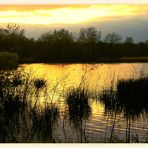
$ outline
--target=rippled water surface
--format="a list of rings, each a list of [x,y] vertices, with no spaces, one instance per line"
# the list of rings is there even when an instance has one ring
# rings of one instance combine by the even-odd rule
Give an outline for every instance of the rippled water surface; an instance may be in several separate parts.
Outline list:
[[[61,119],[55,130],[55,135],[59,142],[65,141],[70,142],[80,142],[80,136],[79,130],[83,130],[77,127],[77,129],[71,124],[67,117],[67,107],[65,103],[65,95],[70,89],[84,86],[91,94],[89,101],[91,108],[91,114],[88,119],[84,120],[82,124],[81,124],[85,130],[83,134],[85,141],[92,142],[102,142],[106,139],[109,139],[113,125],[115,123],[114,128],[114,135],[118,135],[118,138],[124,139],[126,134],[126,120],[122,114],[117,114],[116,120],[114,123],[114,118],[107,114],[105,112],[104,104],[99,102],[99,96],[103,90],[112,87],[116,90],[116,85],[119,80],[124,79],[135,79],[142,76],[146,76],[148,73],[148,63],[137,63],[131,64],[124,63],[120,64],[57,64],[53,65],[49,64],[30,64],[20,65],[19,69],[22,69],[31,75],[32,78],[44,78],[47,82],[47,91],[49,96],[52,100],[60,108],[61,112]],[[145,137],[148,131],[148,121],[147,114],[142,114],[142,115],[133,120],[131,124],[131,137],[136,139],[138,134],[138,139],[142,140],[141,141],[147,137]],[[40,98],[41,106],[43,101],[42,99],[42,95]]]

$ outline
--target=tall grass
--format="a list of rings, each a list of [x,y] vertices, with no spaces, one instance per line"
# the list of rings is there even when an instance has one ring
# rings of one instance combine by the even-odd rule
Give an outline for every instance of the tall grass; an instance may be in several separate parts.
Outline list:
[[[78,87],[79,88],[75,88],[69,91],[67,94],[66,100],[68,107],[70,122],[73,124],[77,131],[78,130],[80,132],[80,136],[79,140],[81,140],[78,142],[84,142],[83,140],[83,136],[84,138],[86,143],[85,127],[83,130],[83,121],[87,120],[91,115],[91,108],[89,104],[89,94],[87,89]]]
[[[1,71],[0,74],[0,138],[0,142],[55,142],[59,142],[59,137],[55,133],[56,129],[56,125],[58,125],[61,115],[61,110],[52,99],[53,99],[56,92],[56,88],[58,84],[56,86],[53,90],[54,94],[52,98],[47,94],[47,81],[44,79],[32,79],[29,74],[13,71]],[[131,129],[133,121],[143,113],[148,111],[147,89],[148,87],[148,78],[139,78],[141,79],[129,80],[122,80],[118,82],[116,91],[113,87],[107,90],[103,90],[103,91],[100,97],[100,101],[104,106],[105,110],[105,114],[111,118],[112,123],[111,130],[109,136],[108,142],[132,142],[132,138],[133,139],[138,142],[139,141],[138,136],[132,137],[131,133]],[[90,104],[90,99],[92,94],[90,93],[83,83],[84,79],[82,79],[82,83],[78,87],[70,89],[64,95],[65,110],[63,120],[63,130],[64,140],[61,142],[68,142],[68,133],[66,133],[66,127],[64,127],[67,123],[68,120],[72,130],[76,136],[75,138],[76,142],[91,142],[86,132],[87,126],[87,122],[91,116],[92,110]],[[120,115],[124,116],[126,125],[125,135],[126,139],[122,139],[116,135],[115,129]],[[38,102],[38,101],[42,96],[44,100],[42,108]]]
[[[132,122],[139,117],[145,112],[147,113],[148,111],[148,96],[147,92],[148,84],[148,78],[146,77],[142,78],[142,77],[138,79],[120,80],[117,85],[117,90],[114,90],[111,88],[107,90],[104,90],[101,96],[100,101],[104,104],[105,108],[105,113],[110,115],[116,117],[117,114],[123,114],[126,120],[126,137],[125,141],[128,142],[132,141],[131,140],[131,130]],[[113,132],[113,130],[115,126],[115,120],[114,120],[111,132],[110,141],[111,143]]]
[[[141,78],[133,80],[132,79],[124,81],[123,80],[118,83],[117,87],[118,93],[117,92],[117,97],[121,105],[123,106],[123,110],[126,117],[126,142],[130,142],[131,126],[132,123],[131,118],[134,119],[136,117],[138,117],[143,114],[142,113],[146,112],[147,114],[148,110],[148,96],[147,92],[148,84],[148,79],[146,76],[145,78]]]
[[[42,79],[32,79],[29,74],[22,74],[21,72],[11,71],[3,71],[0,75],[0,109],[2,114],[0,116],[0,142],[58,142],[54,136],[55,125],[57,124],[60,117],[60,110],[47,94],[46,84],[47,84],[46,80]],[[89,104],[89,95],[88,90],[80,87],[67,91],[66,102],[68,107],[69,119],[70,123],[72,123],[77,132],[78,136],[78,142],[86,142],[87,140],[85,123],[87,119],[91,116],[91,108]],[[38,101],[41,96],[44,97],[45,102],[42,108],[39,103],[38,105]]]
[[[31,114],[32,124],[33,122],[32,127],[33,133],[36,133],[37,138],[42,142],[55,142],[55,140],[53,138],[53,131],[54,125],[57,121],[59,116],[59,111],[57,107],[52,105],[53,106],[47,106],[43,109],[41,111],[37,108],[33,108],[31,111]]]
[[[147,112],[148,106],[148,101],[147,96],[148,96],[147,92],[148,84],[148,79],[147,77],[133,80],[135,79],[124,80],[120,80],[117,85],[117,90],[110,89],[108,90],[104,90],[101,96],[100,101],[105,105],[105,109],[108,111],[113,111],[124,112],[124,115],[127,116],[134,117],[138,117],[143,111]]]
[[[0,112],[1,110],[0,119],[0,142],[56,142],[53,138],[53,132],[54,126],[57,122],[59,117],[59,112],[58,108],[54,105],[53,104],[49,104],[46,102],[44,108],[39,108],[41,107],[34,104],[33,106],[29,98],[33,94],[38,94],[34,97],[38,100],[39,94],[39,93],[42,93],[42,88],[45,87],[45,80],[41,79],[36,80],[32,81],[29,77],[24,78],[22,74],[18,72],[13,71],[9,72],[5,72],[1,72],[0,75]],[[33,89],[34,86],[37,89]]]
[[[124,104],[124,110],[126,115],[133,116],[139,116],[139,115],[142,111],[146,111],[147,113],[148,105],[148,96],[147,92],[148,84],[148,78],[146,77],[144,78],[143,78],[132,80],[132,79],[124,81],[123,80],[118,82],[117,88],[118,92],[117,97],[121,104]]]

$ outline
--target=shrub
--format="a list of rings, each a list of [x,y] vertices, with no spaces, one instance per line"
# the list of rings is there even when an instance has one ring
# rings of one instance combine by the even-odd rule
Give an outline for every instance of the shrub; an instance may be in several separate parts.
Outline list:
[[[0,52],[0,69],[14,69],[18,67],[18,55],[14,53],[11,53],[6,51],[4,52]]]

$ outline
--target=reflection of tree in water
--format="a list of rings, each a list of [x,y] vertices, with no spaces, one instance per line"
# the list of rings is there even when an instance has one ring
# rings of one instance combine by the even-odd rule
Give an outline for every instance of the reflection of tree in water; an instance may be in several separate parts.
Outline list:
[[[126,120],[126,142],[130,142],[131,128],[132,122],[136,119],[140,117],[143,113],[147,113],[148,111],[148,97],[147,93],[148,83],[148,78],[139,78],[141,79],[131,80],[125,80],[119,81],[117,87],[117,91],[116,91],[112,89],[103,91],[100,101],[105,105],[105,113],[110,115],[116,117],[117,114],[123,113],[124,116]]]
[[[91,113],[91,107],[89,105],[89,101],[88,103],[89,96],[87,90],[86,90],[83,88],[76,88],[78,89],[74,89],[69,92],[68,93],[66,102],[67,100],[69,114],[70,122],[72,123],[76,130],[80,132],[80,142],[83,142],[83,135],[85,139],[85,143],[86,142],[85,127],[83,129],[83,124],[84,122],[82,121],[85,121],[90,117]]]

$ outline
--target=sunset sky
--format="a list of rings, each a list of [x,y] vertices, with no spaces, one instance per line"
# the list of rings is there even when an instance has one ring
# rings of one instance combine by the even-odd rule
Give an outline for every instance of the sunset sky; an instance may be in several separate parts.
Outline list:
[[[5,27],[9,23],[16,23],[26,30],[26,35],[30,37],[34,37],[36,38],[42,33],[54,28],[64,28],[76,32],[82,27],[92,26],[97,28],[97,30],[101,30],[104,35],[107,33],[114,32],[118,33],[124,38],[127,36],[131,36],[137,41],[143,41],[148,39],[148,5],[143,5],[133,4],[135,5],[121,4],[78,4],[50,4],[34,5],[28,4],[6,4],[4,5],[0,4],[0,26]]]

